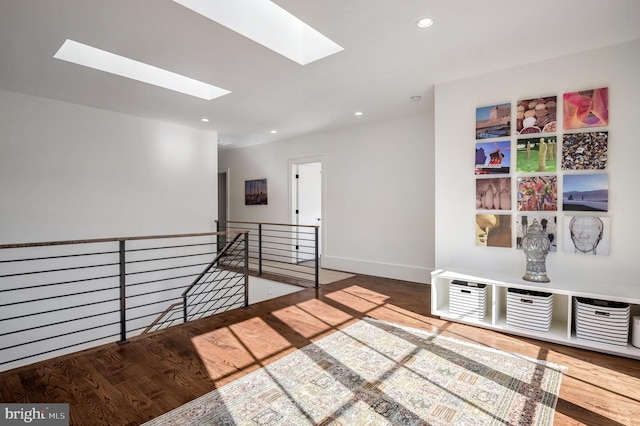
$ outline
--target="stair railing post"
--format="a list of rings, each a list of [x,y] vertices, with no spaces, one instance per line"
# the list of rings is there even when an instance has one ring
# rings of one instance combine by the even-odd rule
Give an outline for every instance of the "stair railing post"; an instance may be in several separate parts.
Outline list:
[[[120,283],[120,339],[119,344],[123,344],[127,342],[126,333],[126,265],[126,261],[125,240],[119,240],[119,261]]]
[[[319,233],[319,227],[315,227],[315,288],[319,288],[319,237],[318,239]]]
[[[187,316],[187,294],[183,295],[183,320],[185,324],[188,321]]]
[[[249,266],[248,264],[249,260],[248,251],[249,247],[248,242],[248,232],[245,232],[244,235],[244,306],[245,308],[249,306]]]
[[[258,224],[258,244],[259,270],[258,272],[261,277],[263,272],[262,269],[262,223]],[[246,253],[248,254],[248,250]],[[245,240],[246,242],[246,237]]]
[[[216,252],[219,252],[220,250],[220,236],[218,233],[216,236]],[[216,232],[220,232],[220,224],[218,220],[216,220]]]

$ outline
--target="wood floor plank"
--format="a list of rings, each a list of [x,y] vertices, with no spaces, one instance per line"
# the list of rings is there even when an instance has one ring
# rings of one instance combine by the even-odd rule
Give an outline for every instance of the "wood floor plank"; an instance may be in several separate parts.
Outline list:
[[[125,345],[108,345],[0,373],[0,402],[62,402],[70,404],[72,425],[138,425],[236,379],[362,318],[370,317],[402,324],[503,350],[541,359],[568,367],[562,382],[555,420],[555,425],[600,425],[605,426],[640,425],[640,361],[543,342],[442,320],[431,316],[429,286],[402,281],[359,275],[342,281],[302,291],[133,339]]]

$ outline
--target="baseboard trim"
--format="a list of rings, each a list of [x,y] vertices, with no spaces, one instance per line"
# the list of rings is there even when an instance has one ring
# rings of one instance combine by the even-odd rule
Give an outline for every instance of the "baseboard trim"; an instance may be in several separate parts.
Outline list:
[[[430,284],[431,280],[431,274],[434,269],[404,265],[387,263],[375,262],[365,260],[335,257],[322,255],[322,267],[335,270],[360,274],[370,275],[419,283],[426,284]]]

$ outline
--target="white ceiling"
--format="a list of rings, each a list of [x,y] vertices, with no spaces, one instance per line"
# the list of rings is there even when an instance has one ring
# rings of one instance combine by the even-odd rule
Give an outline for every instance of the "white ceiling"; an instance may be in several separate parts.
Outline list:
[[[302,66],[170,0],[0,0],[0,88],[194,127],[219,131],[219,140],[233,143],[225,148],[246,146],[432,109],[433,84],[640,38],[640,0],[539,0],[533,1],[505,0],[279,0],[275,2],[345,48],[343,52]],[[54,59],[53,55],[67,38],[194,78],[229,90],[233,93],[208,101]],[[415,23],[422,16],[432,17],[436,23],[429,29],[416,28]],[[409,101],[415,94],[424,97],[421,102]],[[553,70],[543,70],[540,78],[546,78]],[[364,116],[354,117],[354,111],[364,111]],[[208,123],[199,122],[202,117],[210,118]]]

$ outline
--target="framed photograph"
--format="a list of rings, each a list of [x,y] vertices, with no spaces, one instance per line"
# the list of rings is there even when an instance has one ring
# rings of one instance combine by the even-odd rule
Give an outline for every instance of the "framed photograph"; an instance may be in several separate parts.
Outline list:
[[[563,170],[603,170],[607,168],[608,146],[608,131],[600,132],[571,133],[563,135],[562,154],[561,166]]]
[[[541,137],[518,139],[516,147],[516,171],[521,172],[529,173],[536,172],[545,172],[549,173],[557,171],[557,140],[556,136]]]
[[[610,218],[606,217],[590,216],[568,216],[564,218],[565,221],[563,246],[565,252],[583,255],[609,255],[610,251]]]
[[[608,87],[588,90],[565,93],[563,95],[563,128],[566,130],[590,127],[601,127],[609,125],[608,110]]]
[[[601,174],[568,174],[563,176],[563,211],[591,211],[608,212],[608,174],[603,173]]]
[[[476,210],[511,210],[511,177],[505,177],[503,178],[496,178],[476,179]]]
[[[548,97],[529,99],[518,101],[516,109],[516,131],[518,135],[527,135],[541,133],[552,133],[556,132],[557,126],[556,118],[557,114],[557,96]]]
[[[517,180],[517,205],[519,211],[557,211],[557,176],[553,175],[541,176],[519,177]]]
[[[511,103],[505,103],[503,104],[493,105],[476,108],[476,139],[485,139],[503,137],[511,135]]]
[[[476,246],[499,247],[512,247],[511,226],[511,215],[476,214]]]
[[[501,140],[503,141],[487,142],[480,142],[476,143],[475,158],[475,175],[488,174],[509,174],[510,172],[511,154],[511,140]]]
[[[532,224],[534,217],[542,227],[543,231],[549,240],[550,242],[550,252],[557,252],[558,244],[558,234],[557,217],[554,215],[523,215],[516,218],[516,249],[522,249],[522,241],[527,232],[528,226]]]
[[[267,205],[268,200],[267,185],[267,179],[258,179],[254,180],[245,180],[245,205]]]

